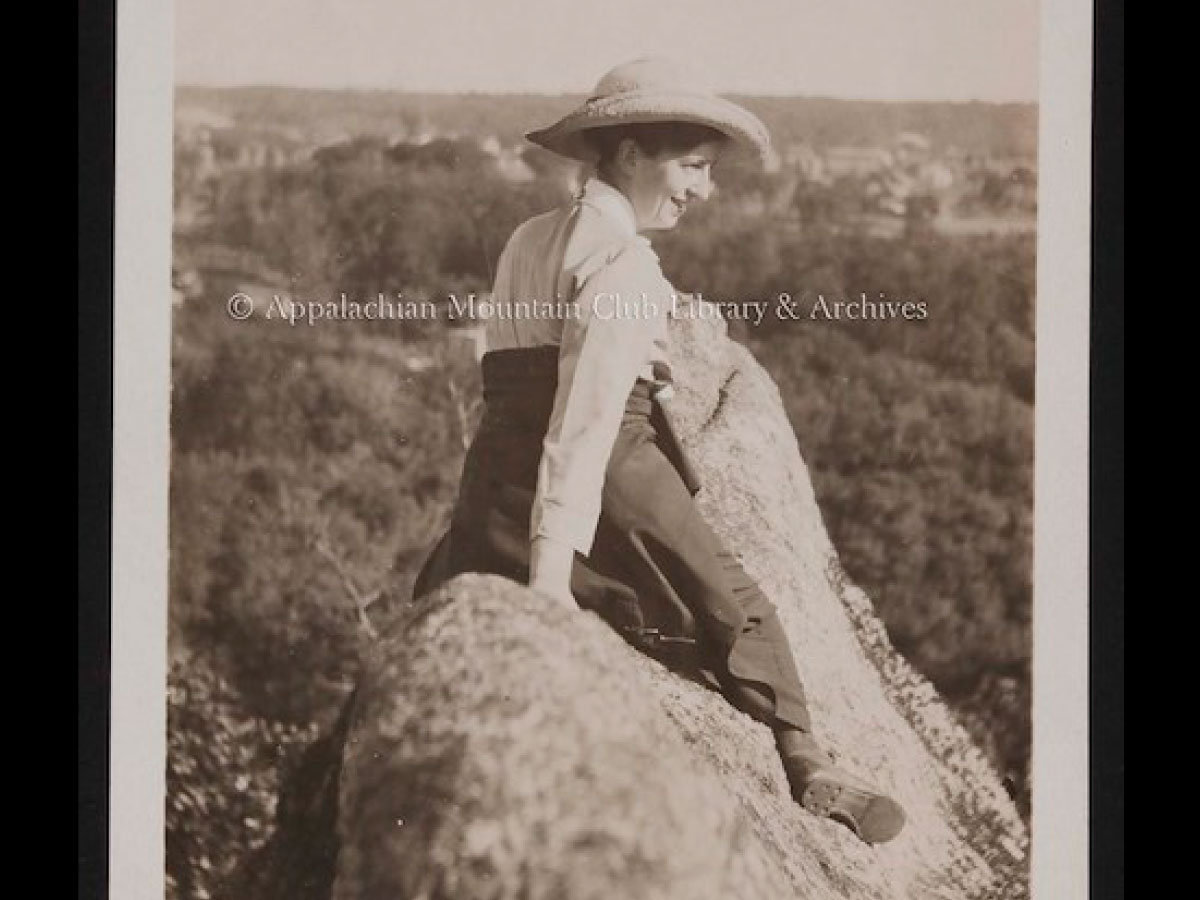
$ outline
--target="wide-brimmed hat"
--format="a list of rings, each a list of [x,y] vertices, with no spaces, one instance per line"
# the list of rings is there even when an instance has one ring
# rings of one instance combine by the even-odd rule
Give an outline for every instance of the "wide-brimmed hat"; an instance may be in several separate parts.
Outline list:
[[[676,64],[666,59],[653,57],[640,59],[617,66],[602,77],[589,98],[579,107],[549,127],[528,133],[527,139],[559,155],[586,162],[595,162],[595,151],[583,135],[589,130],[619,125],[671,122],[688,122],[710,127],[765,157],[771,142],[766,127],[755,115],[737,104],[702,89]]]

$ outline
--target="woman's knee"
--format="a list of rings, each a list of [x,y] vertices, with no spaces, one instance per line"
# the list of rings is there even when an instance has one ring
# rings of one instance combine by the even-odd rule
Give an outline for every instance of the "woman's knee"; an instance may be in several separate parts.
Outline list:
[[[640,441],[631,446],[619,459],[616,455],[606,474],[602,503],[604,511],[617,527],[642,530],[664,538],[678,534],[687,527],[687,521],[694,512],[694,500],[677,472],[655,444],[649,441]]]

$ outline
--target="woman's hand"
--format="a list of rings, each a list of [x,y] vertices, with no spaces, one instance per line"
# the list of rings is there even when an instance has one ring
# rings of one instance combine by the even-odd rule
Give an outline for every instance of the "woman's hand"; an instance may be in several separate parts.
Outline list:
[[[570,589],[570,578],[574,555],[574,549],[568,545],[543,536],[533,539],[531,546],[530,577],[529,585],[532,589],[546,595],[565,606],[572,609],[578,608]]]

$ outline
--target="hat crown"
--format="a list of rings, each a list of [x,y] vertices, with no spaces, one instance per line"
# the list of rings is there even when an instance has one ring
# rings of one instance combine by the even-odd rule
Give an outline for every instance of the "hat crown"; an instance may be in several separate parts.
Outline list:
[[[616,66],[601,77],[590,97],[576,109],[549,127],[530,132],[527,137],[532,142],[562,156],[586,162],[595,162],[596,148],[585,136],[585,132],[610,126],[672,122],[699,124],[720,132],[740,146],[752,147],[765,157],[771,140],[764,124],[749,110],[719,96],[698,76],[673,60],[662,57],[645,57]]]
[[[600,79],[591,95],[592,100],[603,99],[622,94],[638,92],[678,92],[693,93],[698,91],[698,87],[675,61],[659,57],[646,57],[619,65],[608,72]]]

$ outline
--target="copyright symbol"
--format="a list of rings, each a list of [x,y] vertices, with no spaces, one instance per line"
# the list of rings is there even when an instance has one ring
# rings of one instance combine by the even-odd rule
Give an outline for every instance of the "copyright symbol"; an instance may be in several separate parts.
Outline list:
[[[253,314],[254,308],[254,301],[249,295],[239,292],[232,295],[227,302],[227,311],[230,318],[241,321],[247,319]]]

